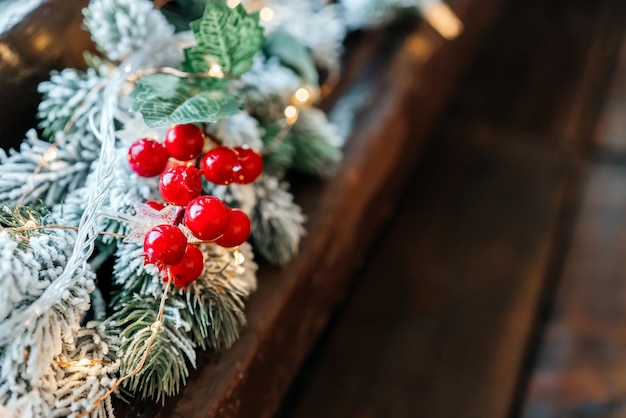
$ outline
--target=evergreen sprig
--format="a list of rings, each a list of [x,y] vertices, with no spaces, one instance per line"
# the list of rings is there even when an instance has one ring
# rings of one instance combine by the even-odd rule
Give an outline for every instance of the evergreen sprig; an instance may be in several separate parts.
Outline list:
[[[178,392],[189,374],[188,363],[195,367],[196,356],[195,347],[218,349],[228,347],[238,339],[240,326],[245,326],[244,301],[256,285],[255,275],[256,265],[252,260],[252,253],[249,245],[245,244],[240,247],[245,261],[243,265],[237,265],[230,251],[213,245],[206,245],[202,247],[205,258],[205,270],[200,278],[183,290],[170,293],[167,298],[163,320],[145,365],[141,372],[128,380],[125,387],[143,397],[159,401]],[[151,326],[156,319],[164,286],[156,272],[147,271],[142,262],[142,257],[136,257],[136,262],[123,265],[142,248],[133,244],[120,244],[118,251],[119,258],[114,271],[115,280],[124,287],[114,300],[114,314],[110,320],[119,329],[120,343],[121,375],[125,374],[134,369],[143,357],[148,339],[152,334]]]
[[[140,372],[125,382],[124,386],[132,392],[137,393],[140,397],[153,399],[157,401],[164,401],[165,397],[175,395],[185,382],[189,372],[186,362],[188,361],[194,368],[196,356],[193,343],[186,334],[190,327],[189,323],[182,320],[180,314],[185,312],[183,303],[176,303],[175,298],[170,296],[166,305],[164,317],[148,356],[146,363]],[[116,312],[111,318],[113,322],[120,330],[120,347],[118,353],[121,360],[120,373],[125,376],[139,364],[145,353],[147,342],[153,332],[151,328],[157,316],[160,300],[150,295],[143,295],[133,294],[123,298],[122,309]]]
[[[297,120],[287,133],[283,132],[283,128],[277,123],[266,125],[262,138],[267,148],[272,151],[265,156],[266,171],[281,178],[288,169],[292,169],[311,175],[324,177],[334,173],[342,157],[342,153],[337,145],[341,140],[335,128],[328,120],[326,116],[321,110],[313,108],[302,108]]]

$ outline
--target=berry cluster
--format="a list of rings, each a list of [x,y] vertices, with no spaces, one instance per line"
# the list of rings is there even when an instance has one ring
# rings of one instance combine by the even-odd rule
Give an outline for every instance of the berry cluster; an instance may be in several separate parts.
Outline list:
[[[149,230],[144,239],[144,250],[147,263],[155,264],[160,270],[169,269],[176,286],[182,288],[197,279],[202,272],[204,265],[202,253],[197,247],[189,243],[185,235],[178,226],[183,223],[195,237],[202,241],[210,241],[227,248],[235,247],[246,241],[250,233],[250,220],[242,210],[228,208],[225,203],[216,197],[201,195],[201,173],[210,181],[216,184],[225,185],[232,183],[243,184],[251,183],[261,174],[263,167],[262,159],[258,152],[246,147],[231,148],[220,146],[212,149],[201,156],[204,146],[204,137],[201,130],[194,124],[175,125],[168,130],[163,144],[151,139],[141,139],[132,144],[128,153],[128,159],[131,169],[140,176],[152,177],[160,174],[159,189],[164,200],[168,204],[182,207],[173,225],[165,224],[156,226]],[[155,210],[162,210],[164,205],[158,202],[147,202]]]

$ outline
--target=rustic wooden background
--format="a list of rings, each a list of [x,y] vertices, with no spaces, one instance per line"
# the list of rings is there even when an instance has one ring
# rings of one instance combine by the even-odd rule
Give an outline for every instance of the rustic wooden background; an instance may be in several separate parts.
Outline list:
[[[220,355],[207,353],[182,394],[161,407],[138,402],[124,407],[122,415],[133,417],[376,417],[479,418],[626,417],[626,88],[626,3],[622,0],[456,0],[449,3],[467,25],[464,35],[447,43],[424,23],[353,38],[342,85],[324,105],[329,107],[354,84],[368,80],[377,100],[360,114],[341,174],[326,183],[311,182],[298,188],[298,200],[310,214],[310,235],[303,245],[301,258],[283,270],[263,266],[260,289],[249,302],[250,325],[234,348]],[[25,127],[33,124],[34,83],[46,77],[48,68],[80,63],[79,51],[89,44],[79,29],[81,1],[43,0],[30,16],[14,28],[0,28],[0,136],[4,147],[17,143]],[[62,40],[60,49],[49,48],[51,39]]]
[[[378,417],[479,418],[626,417],[626,37],[626,2],[618,0],[588,1],[553,1],[513,0],[505,2],[452,102],[439,121],[393,217],[357,278],[348,299],[335,314],[330,326],[299,375],[279,414],[279,418],[348,417]]]

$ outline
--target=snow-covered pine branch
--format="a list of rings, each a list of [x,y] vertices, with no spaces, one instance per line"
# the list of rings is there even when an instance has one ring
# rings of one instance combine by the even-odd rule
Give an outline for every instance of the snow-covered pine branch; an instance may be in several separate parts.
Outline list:
[[[164,41],[173,35],[174,29],[160,12],[154,9],[152,2],[147,0],[92,0],[87,8],[82,11],[85,17],[84,25],[89,31],[98,49],[106,55],[109,59],[117,61],[123,59],[133,52],[138,50],[148,43],[153,43],[157,44]]]

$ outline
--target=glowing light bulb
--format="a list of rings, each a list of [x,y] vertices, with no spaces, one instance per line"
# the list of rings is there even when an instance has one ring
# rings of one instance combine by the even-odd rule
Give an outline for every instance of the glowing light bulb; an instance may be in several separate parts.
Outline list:
[[[232,253],[233,259],[233,265],[236,267],[243,265],[245,258],[243,254],[237,249]]]
[[[459,36],[464,29],[464,25],[454,12],[450,9],[448,5],[440,1],[436,1],[425,5],[424,5],[421,12],[424,17],[434,29],[438,31],[441,36],[448,40],[452,40]]]
[[[266,21],[271,21],[274,17],[274,12],[271,8],[267,7],[263,7],[259,12],[259,16],[261,20]]]
[[[47,162],[48,162],[52,161],[58,157],[58,153],[55,149],[51,149],[45,153],[43,157],[43,160]]]
[[[217,78],[223,78],[224,76],[224,74],[221,68],[218,64],[212,64],[210,68],[208,74],[209,76]]]
[[[307,88],[298,88],[294,94],[294,97],[296,101],[303,104],[303,103],[307,103],[311,97],[311,95]]]
[[[226,3],[229,8],[234,8],[238,6],[241,2],[240,0],[227,0]]]
[[[298,110],[295,106],[291,105],[290,105],[285,108],[284,113],[286,120],[287,124],[291,125],[295,123],[297,121],[298,115]]]
[[[91,364],[91,362],[90,360],[86,358],[82,358],[81,360],[77,361],[75,365],[77,366],[81,366],[82,367],[87,366]]]

